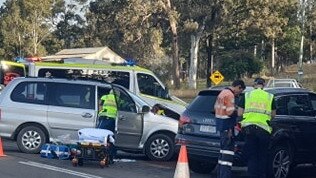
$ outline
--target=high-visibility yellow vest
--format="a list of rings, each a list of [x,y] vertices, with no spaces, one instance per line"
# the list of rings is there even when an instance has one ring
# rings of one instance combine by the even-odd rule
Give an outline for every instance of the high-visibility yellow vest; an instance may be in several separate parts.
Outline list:
[[[110,93],[110,94],[102,96],[101,99],[102,100],[104,101],[102,110],[100,111],[99,115],[102,116],[107,116],[107,117],[115,119],[117,114],[117,107],[115,97],[116,96],[112,93]]]
[[[260,89],[255,89],[255,90],[248,92],[245,93],[245,105],[243,117],[244,118],[241,122],[242,127],[245,127],[249,125],[257,125],[257,126],[262,128],[268,132],[270,133],[272,132],[272,128],[266,122],[271,120],[271,117],[273,96],[274,95]]]

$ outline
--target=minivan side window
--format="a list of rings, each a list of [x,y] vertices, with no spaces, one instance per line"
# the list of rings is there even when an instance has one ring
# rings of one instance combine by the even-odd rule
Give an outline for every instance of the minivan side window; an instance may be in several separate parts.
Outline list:
[[[80,108],[87,109],[95,109],[95,87],[88,85],[69,84],[63,83],[54,83],[50,91],[50,98],[49,100],[51,105],[57,106],[70,107]]]
[[[119,88],[115,87],[117,88],[114,88],[115,98],[116,96],[117,107],[119,111],[123,111],[136,113],[137,111],[135,102],[133,100],[128,93],[127,93]]]
[[[27,103],[40,104],[46,104],[45,102],[47,91],[47,87],[48,89],[47,83],[41,82],[21,82],[16,86],[12,92],[10,98],[11,96],[12,101],[19,102]]]
[[[147,74],[141,73],[137,73],[137,78],[139,90],[141,94],[143,94],[157,97],[165,99],[171,100],[171,99],[168,94],[168,93],[153,76]]]

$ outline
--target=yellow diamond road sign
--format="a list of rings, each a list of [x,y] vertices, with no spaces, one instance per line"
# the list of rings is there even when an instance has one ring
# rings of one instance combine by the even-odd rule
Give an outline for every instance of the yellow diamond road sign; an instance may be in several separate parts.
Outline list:
[[[224,80],[224,76],[217,70],[210,76],[211,81],[216,85],[217,85],[223,81]]]

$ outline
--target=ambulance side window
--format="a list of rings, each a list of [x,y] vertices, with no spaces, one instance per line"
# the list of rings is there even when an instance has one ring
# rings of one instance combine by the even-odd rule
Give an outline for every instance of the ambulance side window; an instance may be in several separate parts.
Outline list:
[[[109,71],[109,78],[110,76],[113,80],[113,82],[112,83],[120,85],[126,88],[127,89],[131,88],[130,87],[130,74],[129,72],[115,71]]]
[[[143,94],[158,97],[164,99],[166,99],[171,100],[168,94],[168,91],[162,87],[158,81],[152,76],[147,74],[141,73],[137,73],[137,80],[140,93]]]

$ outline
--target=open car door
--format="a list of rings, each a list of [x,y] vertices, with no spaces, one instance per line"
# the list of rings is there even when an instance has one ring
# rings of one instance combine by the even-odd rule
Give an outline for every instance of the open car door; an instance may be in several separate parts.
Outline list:
[[[129,94],[122,88],[116,87],[118,86],[113,86],[114,91],[116,98],[117,106],[118,110],[117,114],[116,123],[115,144],[117,147],[124,148],[138,148],[139,143],[141,139],[143,131],[143,114],[137,112],[137,107],[135,102]]]

